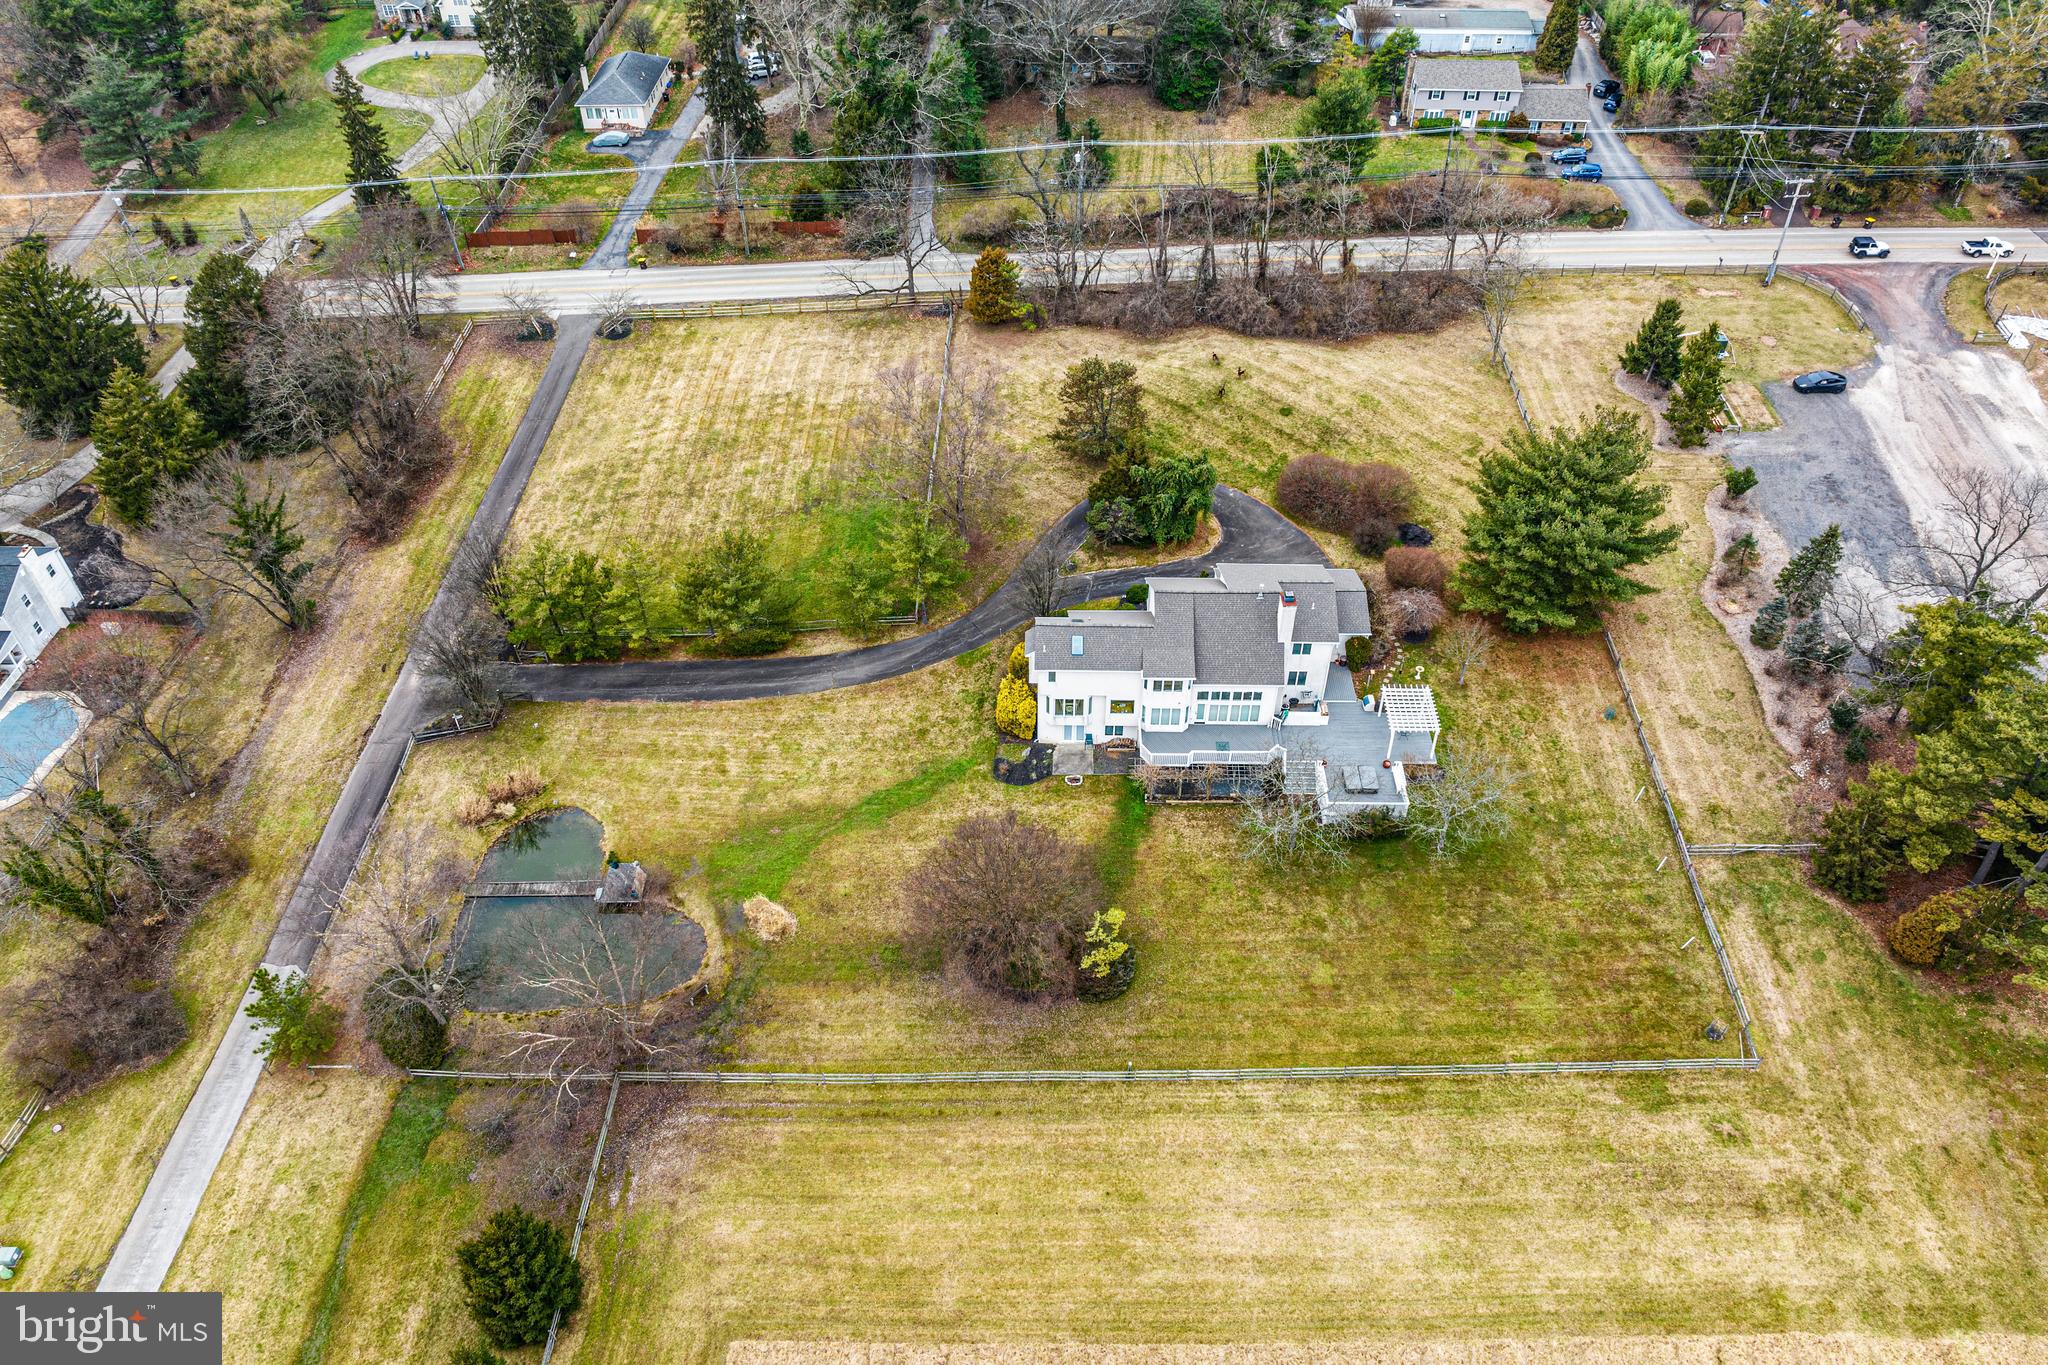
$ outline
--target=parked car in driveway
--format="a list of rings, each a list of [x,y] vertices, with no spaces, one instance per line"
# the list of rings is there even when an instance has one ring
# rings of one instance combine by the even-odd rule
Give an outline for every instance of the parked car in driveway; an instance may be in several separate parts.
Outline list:
[[[1602,105],[1603,110],[1610,113],[1618,111],[1620,100],[1619,94],[1609,96],[1603,100]]]
[[[1592,91],[1593,96],[1598,99],[1606,99],[1619,96],[1622,92],[1622,85],[1617,79],[1609,78],[1598,81],[1594,85]]]
[[[1585,161],[1571,166],[1562,172],[1561,179],[1576,180],[1599,182],[1603,174],[1601,165],[1595,162]]]
[[[1888,244],[1870,235],[1858,235],[1853,237],[1849,245],[1850,255],[1860,258],[1887,258],[1891,250]]]
[[[592,139],[588,145],[590,150],[622,149],[631,145],[632,138],[629,133],[619,130],[611,130],[600,133]]]
[[[1563,165],[1574,165],[1585,162],[1587,158],[1587,152],[1584,148],[1569,147],[1553,150],[1550,154],[1549,160],[1554,164]]]
[[[1848,384],[1846,376],[1838,372],[1823,370],[1818,370],[1800,375],[1793,379],[1792,386],[1796,392],[1803,394],[1836,394],[1845,392]]]
[[[1990,236],[1966,240],[1962,245],[1962,250],[1965,255],[1975,257],[2003,258],[2012,255],[2014,249],[2002,239]]]

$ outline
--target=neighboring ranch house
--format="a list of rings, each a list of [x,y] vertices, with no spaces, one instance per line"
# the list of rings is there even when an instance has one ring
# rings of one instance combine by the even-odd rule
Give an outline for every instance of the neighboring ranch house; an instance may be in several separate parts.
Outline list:
[[[1411,61],[1402,101],[1403,115],[1411,125],[1428,118],[1450,118],[1465,128],[1503,123],[1519,111],[1535,133],[1576,134],[1585,131],[1591,119],[1588,93],[1578,86],[1542,85],[1525,87],[1518,62],[1507,59],[1451,58],[1418,58]]]
[[[1380,699],[1359,699],[1343,657],[1343,641],[1371,634],[1367,592],[1356,571],[1304,564],[1222,564],[1211,577],[1150,579],[1148,599],[1141,609],[1075,611],[1065,617],[1038,617],[1025,636],[1030,682],[1038,689],[1038,740],[1079,745],[1135,745],[1139,763],[1158,767],[1221,770],[1247,785],[1278,763],[1288,792],[1315,798],[1326,821],[1371,809],[1403,816],[1408,808],[1406,763],[1433,764],[1439,724],[1432,692],[1426,687],[1383,687]]]
[[[1530,13],[1514,9],[1450,9],[1395,7],[1360,7],[1350,4],[1338,13],[1339,24],[1350,32],[1353,45],[1377,48],[1395,28],[1410,28],[1417,36],[1418,54],[1477,54],[1534,52],[1540,34]]]
[[[4,605],[0,611],[0,698],[8,696],[51,639],[71,622],[68,613],[83,598],[61,553],[55,548],[0,546],[0,593],[4,593]]]
[[[606,59],[593,78],[585,74],[585,89],[575,102],[585,131],[593,132],[614,129],[643,132],[651,127],[660,104],[673,81],[673,69],[666,58],[636,51],[623,51]]]

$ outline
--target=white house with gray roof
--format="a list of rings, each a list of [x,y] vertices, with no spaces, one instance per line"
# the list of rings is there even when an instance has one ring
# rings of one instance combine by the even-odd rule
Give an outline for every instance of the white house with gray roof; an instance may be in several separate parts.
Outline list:
[[[1385,686],[1379,699],[1360,700],[1342,658],[1345,640],[1371,634],[1367,591],[1355,571],[1304,564],[1222,564],[1208,577],[1151,579],[1142,609],[1075,611],[1064,617],[1038,617],[1025,636],[1030,681],[1038,691],[1038,739],[1060,745],[1135,744],[1139,762],[1160,767],[1265,770],[1278,763],[1288,791],[1315,798],[1327,820],[1366,810],[1406,814],[1406,764],[1434,762],[1438,721],[1429,688]]]
[[[31,546],[0,546],[0,634],[0,700],[11,694],[25,672],[56,634],[69,624],[69,611],[83,599],[63,556],[57,549]]]
[[[584,91],[575,102],[585,131],[616,129],[644,132],[651,127],[661,102],[673,80],[673,69],[667,58],[641,52],[624,50],[604,60],[594,77],[586,77]]]
[[[1414,7],[1346,5],[1338,14],[1338,23],[1349,31],[1353,45],[1378,48],[1397,27],[1415,31],[1418,53],[1476,55],[1533,52],[1540,33],[1530,13],[1515,9],[1418,8]]]

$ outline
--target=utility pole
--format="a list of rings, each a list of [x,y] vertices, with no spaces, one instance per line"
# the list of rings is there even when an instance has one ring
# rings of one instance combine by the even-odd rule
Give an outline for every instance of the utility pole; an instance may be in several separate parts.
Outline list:
[[[437,209],[447,231],[459,270],[466,269],[466,265],[458,235],[435,179],[430,178],[429,182],[436,201]]]
[[[1761,128],[1753,126],[1741,130],[1742,144],[1736,172],[1729,184],[1717,225],[1724,226],[1732,206],[1732,200],[1743,179],[1753,138],[1761,135]]]
[[[1772,261],[1762,285],[1767,288],[1773,281],[1778,269],[1778,261],[1793,217],[1796,212],[1800,195],[1812,182],[1809,178],[1790,182],[1793,191],[1791,200],[1787,208],[1779,239],[1774,250]]]

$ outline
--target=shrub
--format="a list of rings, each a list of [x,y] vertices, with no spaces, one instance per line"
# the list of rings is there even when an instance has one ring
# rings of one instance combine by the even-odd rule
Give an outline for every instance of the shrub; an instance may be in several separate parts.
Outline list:
[[[79,952],[43,974],[22,981],[5,992],[5,1008],[15,1025],[6,1053],[11,1071],[23,1081],[43,1087],[53,1102],[76,1095],[119,1074],[159,1061],[187,1037],[187,1025],[162,963],[164,931],[130,920],[117,920],[92,934]]]
[[[1844,758],[1851,762],[1863,762],[1868,759],[1870,742],[1874,737],[1874,732],[1867,727],[1859,724],[1849,735],[1844,748]]]
[[[1753,468],[1746,466],[1739,468],[1731,468],[1724,474],[1724,485],[1728,499],[1739,499],[1757,485],[1758,477]]]
[[[1009,200],[976,205],[963,216],[957,231],[962,240],[990,245],[1011,245],[1022,232],[1027,222],[1027,212],[1023,205]]]
[[[1133,606],[1144,606],[1148,602],[1149,594],[1149,585],[1141,582],[1128,586],[1123,594],[1123,601]]]
[[[1750,630],[1750,639],[1753,645],[1766,649],[1775,649],[1783,642],[1789,618],[1790,608],[1783,596],[1774,598],[1760,610]]]
[[[1021,820],[1013,811],[997,816],[975,816],[961,822],[907,878],[902,895],[912,922],[939,942],[948,960],[986,989],[1024,998],[1071,998],[1076,994],[1080,962],[1087,933],[1103,898],[1093,861],[1085,849],[1050,830]]]
[[[436,1068],[447,1058],[447,1023],[437,1017],[423,1003],[387,992],[383,986],[394,977],[396,969],[388,970],[365,991],[362,1006],[370,1037],[391,1064],[405,1070]]]
[[[1684,207],[1684,211],[1688,216],[1696,218],[1704,218],[1714,212],[1713,205],[1703,197],[1695,196],[1688,199]]]
[[[1921,966],[1932,966],[1937,962],[1964,920],[1963,908],[1955,902],[1959,892],[1936,893],[1900,914],[1888,930],[1888,940],[1895,954],[1906,963]]]
[[[1029,671],[1029,658],[1024,645],[1021,641],[1013,647],[1006,664],[1005,676],[1016,679],[1027,679]]]
[[[516,1207],[495,1213],[478,1236],[461,1244],[455,1252],[463,1289],[471,1314],[491,1347],[511,1349],[544,1341],[555,1312],[570,1313],[581,1303],[582,1273],[559,1226]]]
[[[330,1052],[337,1040],[342,1011],[326,999],[302,974],[279,975],[259,966],[251,982],[256,997],[244,1010],[255,1028],[268,1027],[270,1031],[257,1043],[259,1055],[289,1066],[305,1065]]]
[[[1344,652],[1346,668],[1355,673],[1362,673],[1371,666],[1371,646],[1369,638],[1364,636],[1352,636],[1346,640]]]
[[[473,793],[464,797],[458,802],[455,813],[459,823],[469,827],[481,827],[495,818],[496,804],[484,793]]]
[[[1379,516],[1368,516],[1360,521],[1351,534],[1351,540],[1355,549],[1363,555],[1374,556],[1382,554],[1397,542],[1398,536],[1397,524],[1387,518]]]
[[[509,803],[517,805],[541,794],[547,788],[547,782],[535,768],[528,767],[510,772],[490,784],[486,789],[487,798],[495,805]]]
[[[1304,524],[1355,537],[1369,519],[1385,523],[1386,537],[1376,554],[1395,541],[1398,523],[1407,518],[1413,498],[1413,478],[1396,466],[1378,463],[1355,464],[1324,455],[1306,455],[1289,460],[1275,484],[1275,502],[1283,512]]]
[[[1443,600],[1436,593],[1414,588],[1406,588],[1390,592],[1388,600],[1388,628],[1398,634],[1409,637],[1425,637],[1446,619],[1447,613]]]
[[[1862,710],[1852,698],[1845,696],[1836,698],[1828,707],[1828,717],[1831,726],[1836,733],[1846,735],[1852,733],[1858,726]]]
[[[1029,741],[1035,738],[1037,707],[1036,689],[1022,677],[1006,676],[999,682],[996,703],[996,724],[999,731],[1020,740]]]
[[[1590,214],[1587,221],[1589,227],[1596,229],[1608,229],[1620,227],[1627,221],[1627,210],[1619,206],[1612,206],[1599,209]]]
[[[809,158],[813,153],[813,142],[810,132],[806,129],[800,127],[792,131],[790,139],[791,152],[794,156]]]
[[[508,1365],[504,1357],[479,1344],[469,1343],[456,1347],[450,1354],[449,1365]]]
[[[830,208],[824,193],[812,182],[806,179],[798,182],[792,191],[789,203],[789,220],[797,223],[823,222],[830,218]]]
[[[1856,795],[1858,788],[1852,786],[1850,799],[1836,806],[1823,820],[1823,836],[1813,858],[1814,882],[1851,902],[1873,903],[1884,898],[1889,873],[1899,864],[1899,856],[1883,837],[1875,815],[1864,810]]]
[[[1433,549],[1395,545],[1386,551],[1384,563],[1389,587],[1395,589],[1414,588],[1441,595],[1447,582],[1448,572],[1440,555]]]
[[[1080,960],[1078,991],[1080,998],[1097,1002],[1115,999],[1128,991],[1135,975],[1135,949],[1120,936],[1125,914],[1120,909],[1113,907],[1097,913],[1084,938],[1085,951]]]

